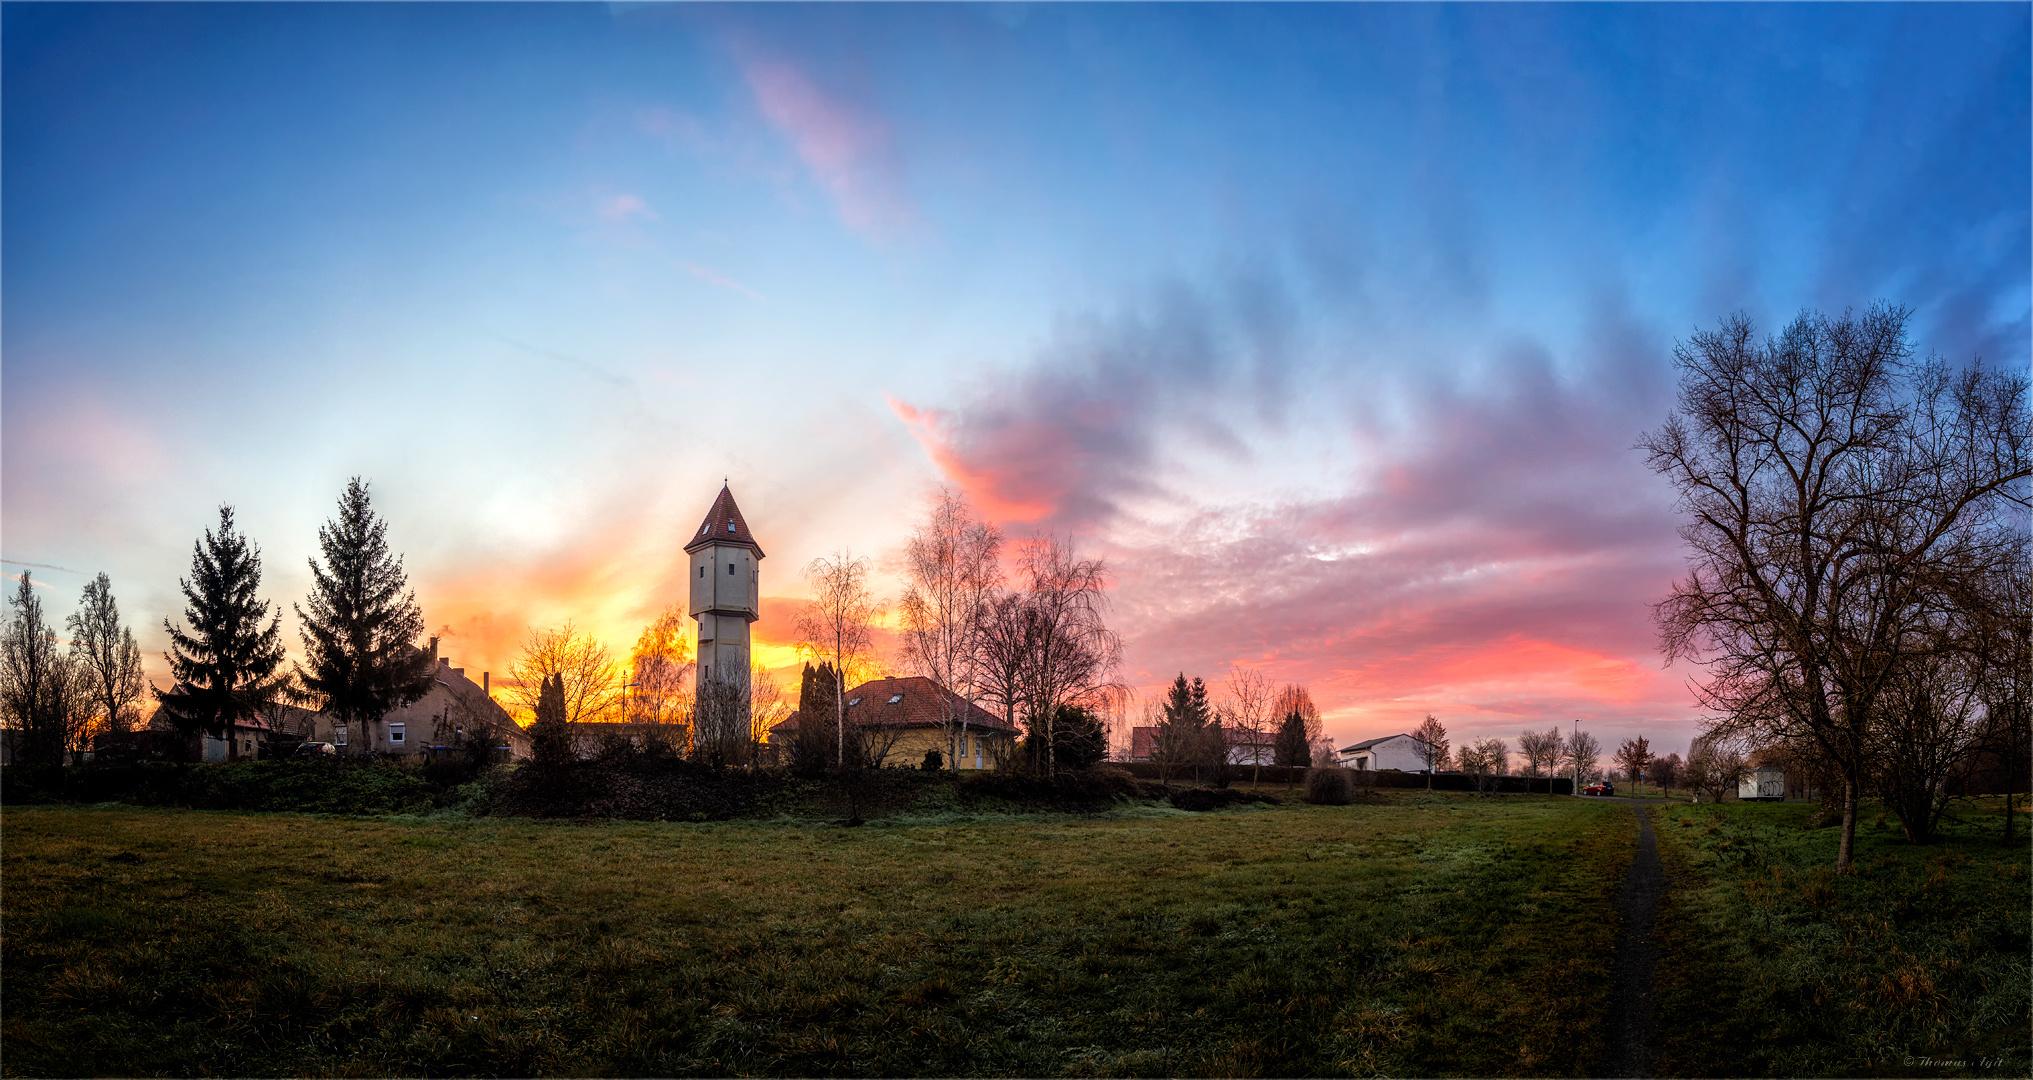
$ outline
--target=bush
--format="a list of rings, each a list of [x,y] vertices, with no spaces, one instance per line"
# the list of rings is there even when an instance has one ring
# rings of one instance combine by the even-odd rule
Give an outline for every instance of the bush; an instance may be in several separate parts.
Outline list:
[[[1315,767],[1307,772],[1304,801],[1317,805],[1347,805],[1353,800],[1353,782],[1348,769],[1336,767]]]
[[[974,798],[990,798],[1017,804],[1024,809],[1090,811],[1101,809],[1118,799],[1152,798],[1145,785],[1121,769],[1103,764],[1084,769],[1062,771],[1048,780],[1013,763],[1010,767],[965,775],[960,783],[963,796]]]

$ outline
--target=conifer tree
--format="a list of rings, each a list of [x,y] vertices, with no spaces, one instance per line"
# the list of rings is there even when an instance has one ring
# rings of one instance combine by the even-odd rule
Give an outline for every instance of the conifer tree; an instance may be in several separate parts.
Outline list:
[[[418,699],[430,686],[432,658],[414,643],[425,628],[424,618],[407,583],[400,557],[391,554],[385,539],[386,525],[371,510],[367,486],[357,477],[350,480],[339,501],[339,516],[318,531],[325,566],[310,560],[313,579],[308,612],[297,606],[307,664],[298,664],[297,673],[303,693],[320,701],[326,714],[339,723],[364,725],[381,719],[392,709]]]
[[[1280,726],[1273,749],[1275,763],[1281,766],[1305,767],[1311,764],[1314,741],[1320,737],[1320,717],[1306,687],[1290,683],[1278,693],[1274,712],[1280,719]]]
[[[287,679],[276,674],[284,659],[278,613],[271,616],[268,604],[255,598],[261,575],[259,548],[235,531],[233,508],[221,506],[218,532],[208,531],[194,546],[192,577],[178,582],[189,604],[184,615],[189,631],[165,621],[172,647],[165,655],[174,683],[170,690],[156,692],[164,714],[186,735],[202,730],[228,742],[229,757],[238,758],[237,741],[230,737],[233,722],[255,715],[284,689]]]
[[[1198,676],[1189,681],[1181,672],[1169,689],[1158,731],[1154,751],[1159,760],[1175,764],[1191,763],[1197,767],[1206,756],[1207,726],[1213,712],[1204,681]]]
[[[543,679],[535,709],[535,720],[530,729],[534,765],[547,771],[560,768],[573,759],[564,687],[562,675],[554,675]]]

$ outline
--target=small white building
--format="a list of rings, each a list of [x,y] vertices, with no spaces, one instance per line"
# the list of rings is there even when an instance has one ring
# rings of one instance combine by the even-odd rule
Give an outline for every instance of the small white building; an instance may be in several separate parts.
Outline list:
[[[1408,734],[1398,734],[1363,741],[1341,748],[1337,755],[1344,767],[1362,770],[1398,770],[1406,772],[1424,772],[1429,768],[1423,753],[1428,744]]]
[[[1784,768],[1776,766],[1761,766],[1746,770],[1739,782],[1738,799],[1748,801],[1784,801],[1786,788]]]

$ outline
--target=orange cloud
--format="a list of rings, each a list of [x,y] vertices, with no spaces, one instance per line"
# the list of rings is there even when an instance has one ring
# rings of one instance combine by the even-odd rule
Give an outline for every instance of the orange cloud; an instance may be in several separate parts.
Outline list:
[[[998,523],[1033,522],[1052,515],[1057,501],[1034,492],[1026,495],[1012,494],[1016,479],[1005,470],[970,465],[949,443],[951,432],[949,414],[940,410],[920,409],[893,397],[885,397],[892,411],[903,422],[946,479],[964,491],[979,513]],[[1045,424],[1035,424],[1031,435],[1045,435]],[[1027,440],[1038,445],[1049,445],[1051,441],[1043,437]]]

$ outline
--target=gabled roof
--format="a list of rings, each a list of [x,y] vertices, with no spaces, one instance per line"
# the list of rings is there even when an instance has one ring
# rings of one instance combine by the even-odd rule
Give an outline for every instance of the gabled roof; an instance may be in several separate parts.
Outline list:
[[[846,714],[848,721],[860,726],[936,726],[945,723],[949,705],[954,707],[953,719],[978,728],[1013,731],[1001,718],[961,698],[957,694],[928,678],[916,676],[870,680],[848,691]],[[771,730],[795,731],[800,714],[795,714]]]
[[[698,530],[683,550],[690,553],[709,544],[716,543],[743,546],[752,550],[758,559],[765,557],[745,523],[728,486],[724,485]]]
[[[1356,743],[1341,749],[1339,753],[1349,753],[1367,749],[1379,744],[1395,739],[1404,738],[1423,743],[1423,741],[1414,736],[1402,734],[1379,737]]]

